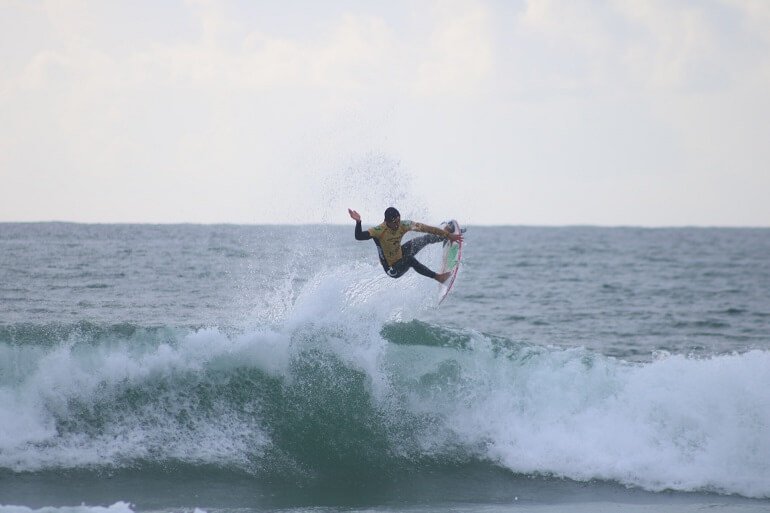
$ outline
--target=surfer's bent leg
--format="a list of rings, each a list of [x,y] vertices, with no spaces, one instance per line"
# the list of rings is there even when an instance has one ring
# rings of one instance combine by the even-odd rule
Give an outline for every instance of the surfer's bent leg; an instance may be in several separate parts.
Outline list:
[[[393,278],[399,278],[405,274],[411,267],[418,273],[429,278],[436,279],[436,273],[417,261],[415,257],[410,256],[408,257],[404,257],[392,266],[386,268],[386,274]]]
[[[402,252],[405,258],[407,258],[415,255],[427,245],[439,242],[445,240],[445,238],[441,236],[433,234],[428,234],[411,240],[402,245]],[[418,265],[422,265],[418,261]]]
[[[429,278],[436,279],[436,273],[431,270],[422,264],[415,258],[412,256],[408,258],[411,267],[418,273]]]
[[[412,256],[404,257],[393,265],[386,269],[386,274],[393,278],[399,278],[405,274],[411,267],[418,273],[429,278],[436,279],[436,273],[431,270],[422,264]]]

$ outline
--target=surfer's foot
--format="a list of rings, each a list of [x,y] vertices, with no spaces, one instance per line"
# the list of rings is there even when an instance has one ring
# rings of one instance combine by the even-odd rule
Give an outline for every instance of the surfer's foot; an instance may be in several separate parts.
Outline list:
[[[448,280],[451,274],[451,272],[444,272],[446,273],[441,273],[436,275],[435,279],[441,283],[443,283],[442,284]]]

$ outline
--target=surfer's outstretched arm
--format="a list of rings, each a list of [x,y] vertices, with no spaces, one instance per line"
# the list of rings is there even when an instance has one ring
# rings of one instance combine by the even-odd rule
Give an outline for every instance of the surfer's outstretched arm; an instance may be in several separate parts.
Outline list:
[[[443,229],[421,223],[415,223],[413,228],[417,231],[437,235],[447,238],[453,242],[462,241],[463,239],[462,233],[458,234],[449,233],[449,232]]]
[[[368,240],[372,238],[371,234],[367,230],[365,233],[362,229],[361,220],[360,214],[354,210],[348,209],[350,217],[356,221],[355,232],[355,236],[356,240]]]

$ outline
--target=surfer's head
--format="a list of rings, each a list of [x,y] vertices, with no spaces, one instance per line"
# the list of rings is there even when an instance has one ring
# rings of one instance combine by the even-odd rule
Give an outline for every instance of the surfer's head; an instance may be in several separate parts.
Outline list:
[[[385,223],[390,228],[394,230],[398,227],[398,222],[401,221],[401,214],[393,207],[389,207],[385,209]]]
[[[388,207],[384,213],[384,220],[389,226],[393,225],[397,226],[398,221],[400,221],[400,213],[396,208],[392,207]]]
[[[384,220],[387,221],[392,221],[401,216],[399,212],[396,208],[392,207],[389,207],[385,210],[384,215]]]

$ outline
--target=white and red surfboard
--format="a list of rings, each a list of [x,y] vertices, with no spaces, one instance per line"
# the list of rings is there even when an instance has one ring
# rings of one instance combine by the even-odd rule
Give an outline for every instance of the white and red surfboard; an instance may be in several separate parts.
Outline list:
[[[447,239],[444,243],[442,259],[441,272],[451,272],[450,276],[443,284],[439,284],[438,304],[441,304],[448,295],[452,288],[458,273],[462,255],[462,241],[455,242],[451,242]],[[458,234],[462,232],[459,224],[456,220],[452,220],[442,224],[442,227],[450,226],[452,233]]]

